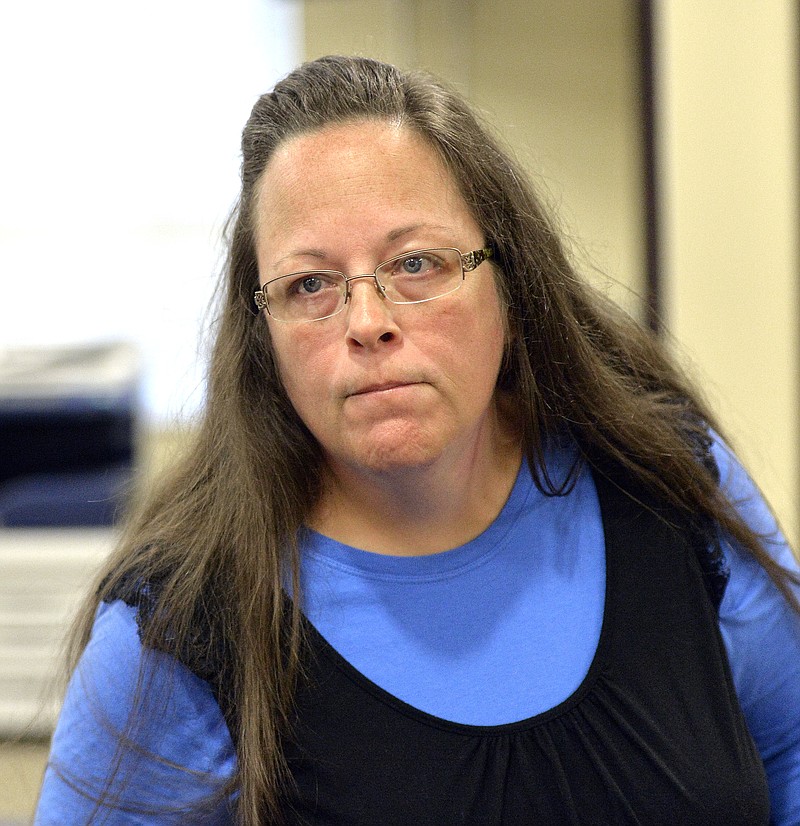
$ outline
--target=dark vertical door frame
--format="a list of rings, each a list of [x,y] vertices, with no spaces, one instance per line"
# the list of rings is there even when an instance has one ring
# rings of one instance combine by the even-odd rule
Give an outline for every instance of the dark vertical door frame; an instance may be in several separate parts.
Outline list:
[[[639,51],[643,162],[643,188],[645,231],[645,303],[645,318],[647,326],[658,334],[662,331],[663,305],[662,286],[661,243],[658,208],[659,204],[657,142],[656,73],[654,35],[654,15],[653,0],[639,0]]]

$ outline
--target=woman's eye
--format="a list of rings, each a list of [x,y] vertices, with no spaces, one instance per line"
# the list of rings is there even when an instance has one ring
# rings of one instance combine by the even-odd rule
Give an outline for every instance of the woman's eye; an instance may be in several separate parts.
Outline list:
[[[322,280],[318,277],[305,277],[307,278],[300,279],[297,285],[297,290],[301,293],[317,293],[323,286]]]
[[[407,258],[402,261],[402,270],[410,274],[417,274],[422,271],[425,265],[425,260],[421,257],[410,257],[412,258]]]
[[[427,275],[432,273],[436,269],[437,261],[432,256],[415,254],[404,258],[398,259],[394,271],[395,275]]]
[[[305,297],[314,295],[326,289],[335,288],[336,285],[329,279],[320,274],[307,274],[295,279],[289,279],[290,283],[288,286],[287,293],[294,296]]]

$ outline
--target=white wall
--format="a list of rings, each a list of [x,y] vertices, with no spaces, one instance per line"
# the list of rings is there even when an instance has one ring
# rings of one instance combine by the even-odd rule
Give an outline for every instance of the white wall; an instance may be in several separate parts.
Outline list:
[[[240,132],[255,99],[300,59],[298,6],[279,0],[139,0],[134,4],[100,0],[42,0],[0,6],[0,68],[3,124],[0,156],[0,349],[16,346],[128,339],[139,343],[144,363],[146,408],[156,420],[164,420],[183,407],[194,409],[202,373],[197,364],[198,330],[211,296],[220,253],[218,234],[237,192]]]

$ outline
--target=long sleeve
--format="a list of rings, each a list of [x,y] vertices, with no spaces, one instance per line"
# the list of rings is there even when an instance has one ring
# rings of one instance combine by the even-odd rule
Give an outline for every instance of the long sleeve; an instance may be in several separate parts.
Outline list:
[[[737,693],[751,733],[762,757],[769,782],[772,810],[772,822],[778,826],[800,823],[800,616],[790,608],[760,565],[734,543],[725,541],[723,548],[731,570],[730,581],[720,609],[720,627],[727,650]],[[727,494],[751,528],[764,538],[768,551],[785,567],[797,571],[797,563],[782,536],[769,509],[752,481],[726,447],[717,441],[714,450],[721,474],[721,482]]]
[[[71,680],[53,740],[35,821],[38,826],[85,824],[94,812],[100,821],[124,824],[231,823],[230,801],[219,793],[235,770],[235,752],[225,722],[208,685],[170,657],[141,648],[133,609],[121,602],[100,605],[90,641]],[[204,816],[186,814],[202,800],[213,798]],[[141,699],[132,727],[129,718],[138,692]],[[105,803],[98,808],[96,800],[105,794]]]

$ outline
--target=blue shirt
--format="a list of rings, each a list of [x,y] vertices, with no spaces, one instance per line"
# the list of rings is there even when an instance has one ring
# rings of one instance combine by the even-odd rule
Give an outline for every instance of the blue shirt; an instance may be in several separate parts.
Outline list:
[[[565,700],[582,681],[592,661],[602,625],[605,584],[604,542],[597,497],[590,474],[584,472],[568,497],[546,497],[536,489],[524,464],[510,496],[498,518],[476,539],[445,553],[412,558],[368,553],[308,531],[303,546],[304,611],[321,634],[366,677],[413,706],[445,719],[478,725],[505,723],[533,716]],[[235,771],[235,753],[224,720],[207,684],[164,655],[148,651],[144,679],[170,680],[170,692],[152,709],[145,709],[143,728],[134,735],[135,742],[164,759],[160,762],[133,748],[117,749],[115,733],[123,730],[142,658],[133,609],[119,602],[100,607],[91,639],[69,688],[52,746],[51,763],[69,768],[72,787],[48,767],[36,822],[42,824],[83,823],[92,805],[73,788],[76,779],[96,793],[116,755],[125,763],[123,800],[150,808],[173,807],[173,815],[118,810],[113,823],[186,823],[186,810]],[[761,567],[731,542],[722,545],[732,575],[720,609],[719,621],[740,703],[767,770],[775,824],[800,823],[800,619],[785,603]],[[766,537],[767,548],[784,566],[798,569],[764,502],[742,468],[719,441],[713,447],[724,489],[751,527]],[[550,473],[566,472],[571,455],[551,457]],[[230,813],[223,801],[209,822],[229,823]]]

